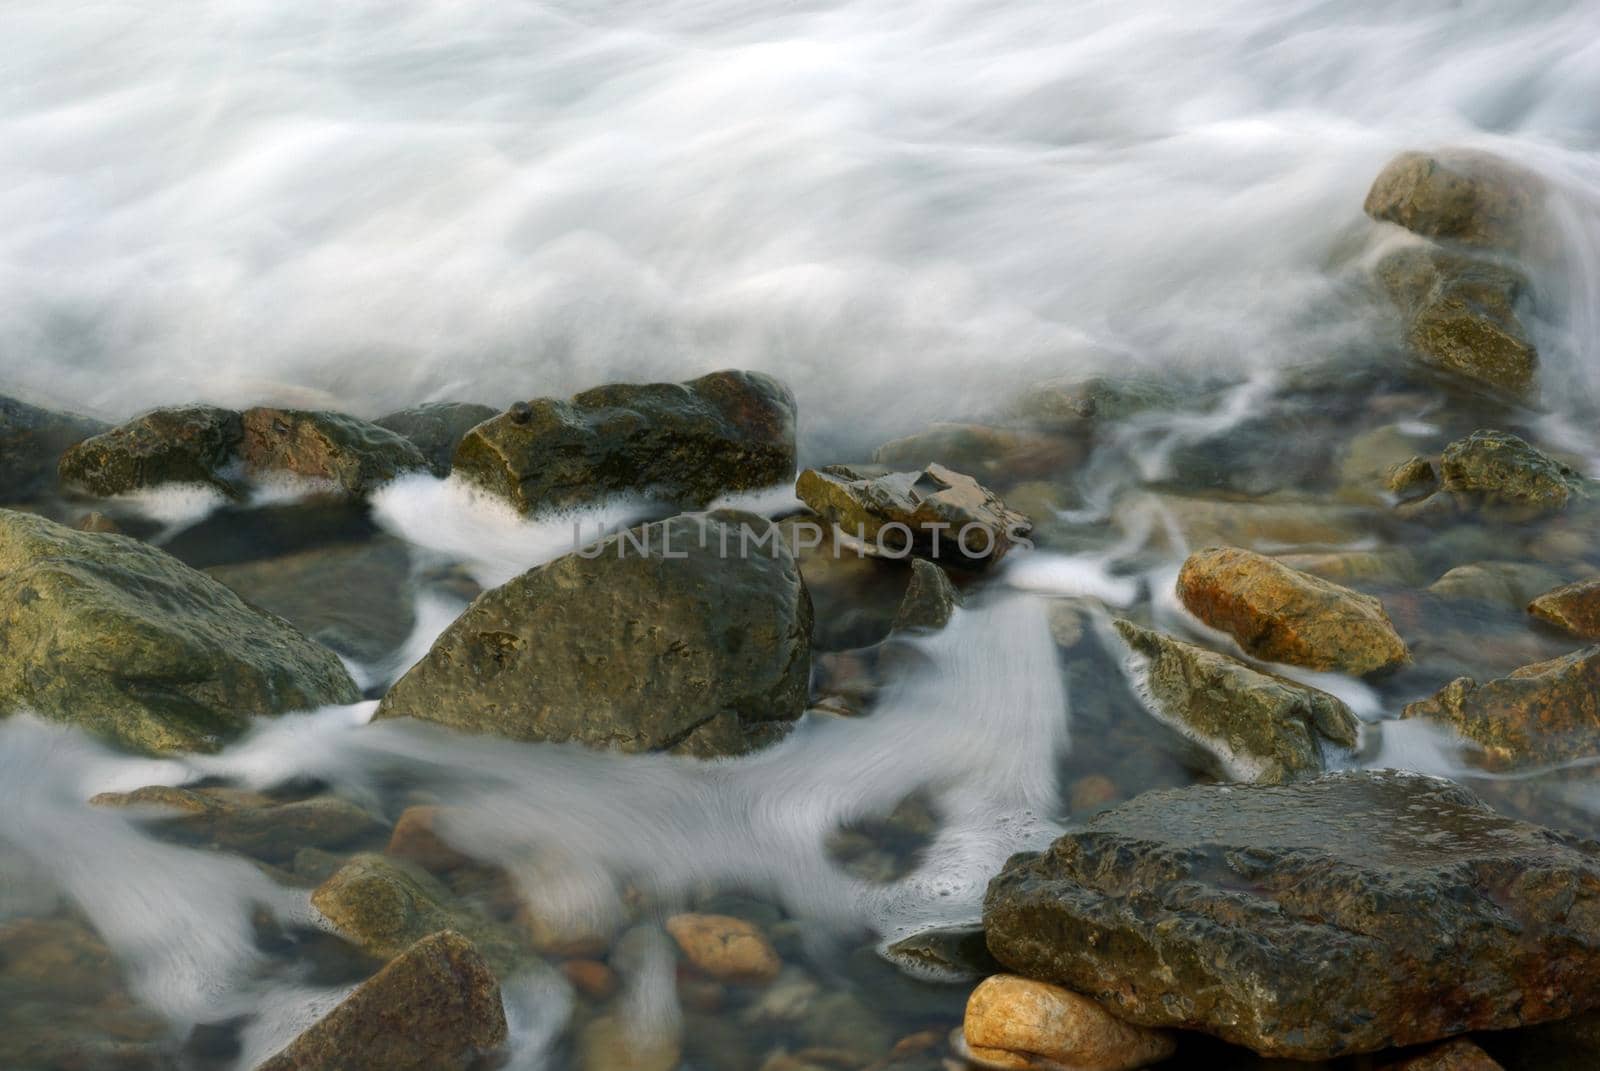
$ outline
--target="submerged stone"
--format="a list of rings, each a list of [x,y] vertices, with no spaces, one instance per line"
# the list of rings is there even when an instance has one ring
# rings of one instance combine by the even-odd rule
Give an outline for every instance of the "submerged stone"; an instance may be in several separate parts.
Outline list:
[[[62,485],[103,497],[134,493],[167,484],[204,484],[235,498],[242,494],[232,475],[244,429],[238,412],[210,406],[194,405],[157,409],[80,442],[62,455],[58,468]]]
[[[1234,658],[1118,620],[1114,625],[1133,653],[1136,687],[1154,718],[1173,729],[1206,757],[1210,772],[1227,780],[1276,783],[1323,773],[1322,739],[1347,749],[1357,746],[1359,721],[1342,701],[1323,691],[1256,670]]]
[[[214,749],[246,728],[252,716],[356,701],[360,695],[336,656],[277,618],[248,606],[227,588],[150,545],[124,536],[82,532],[30,515],[0,510],[0,633],[7,641],[0,653],[0,712],[28,709],[44,717],[74,724],[133,750],[151,753]]]
[[[1009,970],[1086,994],[1119,1017],[1141,1025],[1202,1030],[1265,1055],[1312,1060],[1557,1019],[1600,1005],[1600,847],[1495,814],[1464,789],[1439,779],[1386,771],[1336,774],[1288,786],[1214,785],[1145,793],[1060,838],[1046,852],[1015,855],[989,886],[983,916],[990,950]]]
[[[0,394],[0,503],[23,501],[50,490],[54,483],[57,464],[63,452],[77,443],[104,430],[105,426],[102,422],[73,414],[55,412],[37,407]]]
[[[1444,452],[1441,468],[1444,491],[1466,496],[1483,505],[1535,516],[1563,511],[1574,497],[1586,494],[1586,482],[1579,473],[1512,434],[1493,430],[1480,430],[1449,445]]]
[[[1184,562],[1176,587],[1183,604],[1206,624],[1231,634],[1248,654],[1264,660],[1287,663],[1311,669],[1363,675],[1410,663],[1410,654],[1377,599],[1291,568],[1263,555],[1232,547],[1214,547],[1195,552]]]
[[[795,401],[786,386],[768,375],[743,371],[719,371],[682,384],[615,384],[590,389],[568,400],[534,399],[473,427],[463,438],[452,459],[455,472],[504,499],[522,512],[564,508],[618,493],[656,497],[682,508],[698,509],[731,492],[758,490],[791,480],[795,465]]]
[[[632,529],[550,562],[478,597],[382,700],[375,718],[414,717],[467,731],[525,740],[573,741],[630,752],[671,749],[705,757],[745,752],[782,736],[804,709],[810,671],[812,606],[798,569],[771,522],[754,514],[720,510],[709,514],[687,514]]]
[[[1169,1034],[1119,1021],[1091,999],[1057,986],[1000,973],[983,981],[969,997],[961,1032],[970,1057],[979,1067],[1025,1071],[1053,1071],[1059,1067],[1078,1071],[1131,1071],[1162,1061],[1175,1052],[1175,1042]]]
[[[1431,697],[1405,706],[1402,717],[1423,717],[1449,724],[1482,747],[1490,764],[1504,766],[1556,761],[1600,755],[1600,647],[1591,647],[1556,658],[1518,668],[1508,676],[1481,683],[1465,676],[1450,682]]]
[[[1182,395],[1169,384],[1152,379],[1095,376],[1084,379],[1055,379],[1036,384],[1025,392],[1015,405],[1016,416],[1041,426],[1073,429],[1098,422],[1111,423],[1126,420],[1143,412],[1176,409],[1182,406]]]
[[[796,495],[822,517],[825,522],[864,542],[871,552],[894,559],[913,555],[947,563],[982,569],[999,561],[1013,545],[1025,541],[1032,526],[1027,517],[1007,508],[1000,498],[971,477],[936,464],[918,472],[896,472],[874,477],[842,465],[802,472],[796,483]]]
[[[1556,588],[1537,596],[1528,604],[1528,611],[1538,618],[1579,637],[1590,640],[1600,640],[1600,578],[1590,578]]]
[[[1035,430],[971,424],[936,424],[922,432],[883,444],[873,454],[873,463],[893,469],[922,469],[931,464],[944,464],[1009,482],[1068,471],[1081,460],[1082,448],[1074,439]]]
[[[487,405],[457,402],[434,402],[396,411],[378,418],[372,423],[403,436],[418,448],[427,459],[434,474],[443,478],[451,471],[451,459],[462,438],[475,426],[497,415],[498,411]]]
[[[756,984],[764,984],[775,980],[782,968],[782,963],[770,941],[760,928],[746,920],[729,916],[701,914],[679,914],[666,919],[665,927],[687,961],[704,974],[721,981]]]
[[[249,793],[213,788],[190,789],[164,786],[149,786],[129,792],[102,793],[90,799],[93,805],[148,810],[153,813],[152,827],[190,841],[239,852],[267,861],[287,863],[303,848],[333,849],[378,834],[385,828],[379,820],[357,805],[336,796],[326,795],[284,802]]]
[[[508,1030],[498,983],[481,954],[460,933],[440,932],[418,940],[277,1055],[257,1067],[261,1071],[465,1071],[505,1044]]]
[[[1538,177],[1491,153],[1460,148],[1429,152],[1408,151],[1395,156],[1378,175],[1368,193],[1363,209],[1376,220],[1393,222],[1422,236],[1511,252],[1522,246],[1537,223],[1544,195],[1543,184]]]
[[[917,630],[936,631],[943,628],[962,604],[962,596],[939,566],[919,557],[912,561],[911,577],[904,596],[894,618],[893,629],[897,631]]]

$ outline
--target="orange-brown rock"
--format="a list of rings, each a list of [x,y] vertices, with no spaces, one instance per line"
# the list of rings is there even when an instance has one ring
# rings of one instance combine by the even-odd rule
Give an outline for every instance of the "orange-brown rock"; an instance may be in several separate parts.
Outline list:
[[[441,808],[428,805],[417,805],[405,809],[396,820],[386,852],[389,856],[407,860],[432,872],[449,871],[471,864],[473,860],[450,845],[439,833]]]
[[[1365,200],[1365,212],[1375,219],[1393,222],[1423,236],[1513,252],[1529,239],[1542,211],[1543,184],[1536,176],[1490,153],[1465,149],[1448,149],[1435,152],[1403,152],[1391,160],[1375,180]]]
[[[1591,640],[1600,640],[1600,578],[1591,578],[1560,587],[1537,597],[1527,607],[1533,615],[1574,635]]]
[[[1384,1066],[1383,1071],[1503,1071],[1503,1067],[1469,1039],[1456,1038],[1416,1056]]]
[[[1179,574],[1177,590],[1183,604],[1206,624],[1231,634],[1248,654],[1264,660],[1287,663],[1321,671],[1338,671],[1361,675],[1409,663],[1410,655],[1379,600],[1292,568],[1260,554],[1232,547],[1213,547],[1191,554]]]
[[[968,998],[962,1032],[969,1055],[978,1066],[1001,1069],[1043,1069],[1065,1067],[1080,1071],[1130,1071],[1164,1059],[1174,1052],[1174,1041],[1169,1034],[1123,1022],[1086,997],[1054,985],[1004,974],[985,979]]]
[[[729,916],[700,914],[681,914],[667,920],[666,928],[690,963],[705,974],[720,980],[763,984],[776,978],[782,967],[781,961],[768,939],[757,926],[745,920]]]

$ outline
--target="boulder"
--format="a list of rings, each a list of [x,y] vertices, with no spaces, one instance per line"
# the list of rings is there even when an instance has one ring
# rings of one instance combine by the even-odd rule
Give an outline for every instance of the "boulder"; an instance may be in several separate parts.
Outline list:
[[[743,919],[725,915],[681,914],[668,918],[664,925],[687,961],[704,974],[721,981],[761,984],[772,982],[782,969],[782,963],[771,943],[759,927]]]
[[[1349,749],[1358,745],[1358,719],[1342,701],[1323,691],[1254,669],[1236,659],[1118,620],[1114,625],[1132,652],[1131,670],[1136,689],[1155,719],[1172,729],[1203,754],[1207,771],[1224,779],[1274,784],[1323,773],[1322,740]]]
[[[1515,251],[1522,247],[1538,223],[1545,191],[1539,178],[1490,153],[1465,149],[1449,149],[1433,152],[1405,151],[1391,160],[1378,175],[1366,197],[1364,209],[1373,219],[1392,222],[1426,237],[1504,251]]]
[[[911,577],[904,596],[894,618],[893,629],[897,631],[938,631],[946,625],[963,602],[962,596],[939,566],[924,559],[913,559]]]
[[[1587,483],[1579,473],[1508,432],[1481,429],[1466,438],[1450,443],[1445,449],[1441,464],[1443,490],[1469,498],[1481,505],[1524,517],[1562,512],[1575,497],[1586,495]]]
[[[87,417],[49,411],[0,394],[0,503],[21,501],[51,490],[58,460],[69,447],[104,430],[105,424]]]
[[[757,490],[788,481],[794,474],[796,409],[792,395],[781,382],[760,373],[722,370],[682,384],[616,384],[594,388],[567,400],[535,399],[476,425],[462,439],[453,458],[454,472],[510,502],[521,512],[566,508],[618,493],[649,495],[688,509],[697,509],[730,492]]]
[[[239,852],[270,862],[287,863],[303,848],[334,849],[377,835],[386,827],[358,805],[336,796],[325,795],[287,802],[229,789],[149,786],[129,792],[106,792],[92,797],[91,804],[152,812],[152,827],[186,841]]]
[[[0,510],[0,632],[7,640],[0,657],[0,712],[26,708],[46,718],[76,724],[132,750],[153,753],[215,749],[248,727],[251,716],[357,701],[359,693],[336,656],[281,620],[248,606],[230,590],[152,546],[124,536],[82,532],[30,515]]]
[[[1360,676],[1410,663],[1410,654],[1377,599],[1291,568],[1263,555],[1231,547],[1215,547],[1195,552],[1183,564],[1176,587],[1183,604],[1204,623],[1231,634],[1248,654],[1267,661],[1282,662],[1320,671],[1338,671]]]
[[[392,412],[376,419],[372,423],[405,437],[422,452],[435,476],[446,477],[451,470],[451,459],[462,438],[475,426],[497,415],[497,410],[488,405],[456,402],[434,402]]]
[[[1046,852],[1015,855],[988,887],[983,914],[989,949],[1010,971],[1092,997],[1117,1017],[1140,1025],[1202,1030],[1264,1055],[1315,1060],[1558,1019],[1600,1004],[1600,846],[1495,814],[1464,789],[1444,780],[1396,771],[1362,771],[1288,785],[1209,785],[1144,793],[1058,839]]]
[[[1414,358],[1424,364],[1458,375],[1519,401],[1530,401],[1537,395],[1538,352],[1518,313],[1529,285],[1521,272],[1497,262],[1431,247],[1406,246],[1385,256],[1375,268],[1378,281],[1402,315],[1405,343]]]
[[[1521,667],[1508,676],[1483,683],[1464,677],[1451,681],[1431,697],[1405,706],[1402,717],[1423,717],[1448,724],[1483,747],[1487,761],[1494,766],[1513,766],[1531,763],[1555,762],[1600,754],[1600,647],[1591,647],[1550,660]]]
[[[247,475],[255,479],[281,473],[330,483],[347,496],[361,497],[398,476],[428,469],[430,465],[418,447],[396,432],[338,412],[257,407],[242,414],[243,437],[239,451]]]
[[[1014,544],[1025,543],[1032,524],[1025,516],[1008,509],[999,497],[970,477],[935,464],[919,472],[898,472],[874,476],[843,466],[801,472],[795,493],[827,523],[864,542],[871,553],[898,558],[913,555],[951,564],[980,568],[997,563]]]
[[[1600,577],[1587,579],[1555,588],[1536,597],[1528,605],[1527,610],[1536,617],[1569,633],[1587,640],[1600,640]]]
[[[968,1051],[964,1055],[983,1068],[1047,1071],[1063,1067],[1079,1071],[1132,1071],[1166,1059],[1176,1050],[1171,1035],[1127,1023],[1112,1016],[1092,1000],[1058,986],[1005,974],[998,974],[984,980],[969,997],[961,1033]]]
[[[498,984],[484,959],[464,936],[443,931],[418,940],[278,1054],[259,1066],[256,1071],[445,1071],[472,1067],[507,1041],[507,1025]]]
[[[770,521],[747,512],[682,515],[620,533],[535,569],[478,597],[381,701],[375,718],[415,717],[463,730],[525,740],[574,741],[631,752],[668,749],[704,757],[740,753],[785,734],[806,703],[810,664],[812,607],[797,566]]]
[[[238,412],[209,406],[196,405],[157,409],[78,443],[62,455],[57,469],[62,485],[103,497],[133,493],[169,483],[208,485],[231,497],[240,497],[241,491],[232,476],[244,429]]]

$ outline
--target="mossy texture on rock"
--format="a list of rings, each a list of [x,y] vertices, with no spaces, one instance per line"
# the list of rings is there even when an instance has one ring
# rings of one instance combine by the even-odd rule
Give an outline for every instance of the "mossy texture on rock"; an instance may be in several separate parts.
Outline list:
[[[1375,179],[1363,205],[1368,216],[1393,223],[1426,237],[1513,252],[1523,245],[1538,222],[1544,194],[1539,178],[1490,153],[1465,149],[1450,149],[1434,152],[1405,151],[1391,160]]]
[[[328,411],[255,408],[243,413],[243,439],[240,450],[246,473],[254,479],[280,472],[330,482],[346,495],[361,496],[402,474],[430,469],[429,463],[417,446],[394,431],[345,414]]]
[[[462,1071],[506,1043],[507,1026],[498,983],[483,958],[466,938],[457,933],[443,932],[424,938],[391,962],[282,1051],[258,1067],[258,1071]]]
[[[1214,547],[1195,552],[1183,563],[1176,588],[1184,605],[1206,624],[1231,634],[1246,652],[1257,658],[1323,671],[1334,670],[1359,675],[1410,663],[1410,655],[1378,600],[1289,567],[1262,555],[1232,547]]]
[[[1012,482],[1028,478],[1057,474],[1074,468],[1082,458],[1082,447],[1076,439],[1044,431],[972,424],[941,423],[933,425],[918,433],[884,443],[873,453],[873,463],[894,469],[923,468],[934,463],[956,466],[965,471],[976,472],[986,479],[997,478]]]
[[[1425,364],[1462,376],[1519,400],[1531,400],[1537,393],[1538,352],[1517,313],[1528,283],[1520,272],[1494,261],[1429,247],[1407,246],[1386,256],[1377,266],[1377,277],[1405,319],[1405,342],[1415,358]]]
[[[197,842],[284,864],[303,848],[330,849],[375,836],[387,828],[367,811],[340,797],[326,795],[291,801],[281,801],[237,790],[216,788],[189,789],[165,786],[149,786],[129,792],[101,793],[90,800],[93,805],[152,811],[151,827],[190,842]]]
[[[31,515],[0,510],[0,710],[10,713],[24,707],[48,718],[77,725],[133,750],[151,753],[214,749],[247,727],[251,716],[355,701],[360,695],[337,658],[283,621],[249,607],[225,587],[148,544],[118,535],[80,532]]]
[[[719,371],[682,384],[615,384],[590,389],[568,400],[534,399],[472,428],[462,439],[453,459],[454,472],[510,502],[521,512],[568,507],[604,496],[627,493],[649,495],[688,509],[702,508],[726,493],[766,488],[793,478],[795,463],[795,402],[787,387],[772,377],[755,372]]]
[[[382,700],[376,718],[417,717],[454,728],[524,740],[574,741],[631,752],[666,749],[704,756],[734,754],[771,741],[786,732],[805,705],[810,666],[812,607],[797,567],[771,522],[752,513],[721,511],[682,515],[624,532],[534,569],[478,598]]]
[[[1010,970],[1091,996],[1118,1017],[1144,1025],[1202,1030],[1266,1055],[1311,1060],[1424,1042],[1471,1030],[1499,1029],[1558,1019],[1600,1004],[1600,847],[1494,814],[1467,791],[1443,780],[1396,772],[1360,772],[1284,786],[1203,786],[1146,793],[1058,839],[1046,852],[1015,855],[989,886],[983,915],[990,949]]]
[[[1593,647],[1519,668],[1506,677],[1481,683],[1465,677],[1451,681],[1430,698],[1406,705],[1403,717],[1424,717],[1452,725],[1464,735],[1482,746],[1491,765],[1506,766],[1589,757],[1600,754],[1600,647]]]
[[[49,490],[54,483],[58,460],[69,447],[104,430],[105,424],[90,418],[43,409],[0,394],[0,503],[22,501]]]
[[[1600,578],[1590,578],[1556,588],[1534,598],[1528,606],[1528,611],[1536,617],[1581,638],[1600,641]]]
[[[195,483],[211,486],[235,498],[241,491],[225,474],[234,463],[244,433],[240,415],[232,410],[197,405],[157,409],[79,443],[61,457],[58,469],[62,484],[103,497],[132,493],[170,483]]]
[[[1586,482],[1579,473],[1508,432],[1481,430],[1446,447],[1441,464],[1444,491],[1470,496],[1482,504],[1532,516],[1563,511],[1574,497],[1586,495]]]
[[[962,595],[953,585],[941,567],[919,557],[913,560],[911,575],[905,594],[894,618],[893,629],[897,631],[918,630],[928,632],[942,630],[963,602]]]
[[[1027,517],[1007,508],[1000,498],[973,478],[935,464],[919,472],[897,472],[874,477],[843,465],[801,472],[796,485],[796,495],[824,519],[850,537],[863,540],[870,548],[898,557],[911,554],[945,563],[982,568],[998,562],[1017,541],[1026,537],[1032,526]]]
[[[1229,780],[1276,783],[1323,773],[1324,765],[1319,739],[1350,749],[1358,743],[1358,721],[1345,703],[1325,692],[1254,669],[1238,660],[1119,620],[1114,625],[1135,655],[1135,684],[1153,716],[1173,729],[1209,757],[1210,772]]]
[[[414,444],[427,459],[434,474],[443,477],[449,473],[453,454],[465,434],[478,424],[495,416],[498,411],[490,406],[473,403],[451,402],[434,402],[396,411],[377,418],[373,423],[404,437]]]

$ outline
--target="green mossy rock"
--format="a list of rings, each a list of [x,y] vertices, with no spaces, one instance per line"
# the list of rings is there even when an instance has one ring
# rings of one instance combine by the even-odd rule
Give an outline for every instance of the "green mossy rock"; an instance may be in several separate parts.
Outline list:
[[[104,497],[131,493],[170,483],[192,483],[210,485],[232,497],[239,497],[241,491],[225,473],[234,464],[244,431],[239,413],[230,410],[200,405],[157,409],[79,443],[62,455],[57,471],[63,486]]]
[[[420,940],[377,973],[280,1053],[258,1066],[257,1071],[465,1071],[505,1044],[508,1030],[498,983],[481,954],[460,933],[440,932]]]
[[[1358,721],[1344,702],[1327,693],[1250,667],[1237,659],[1119,620],[1114,625],[1136,658],[1131,668],[1137,689],[1154,717],[1175,731],[1205,756],[1207,771],[1226,780],[1274,784],[1324,773],[1321,739],[1348,749],[1358,744]]]
[[[720,510],[709,514],[684,514],[613,536],[537,568],[478,597],[382,700],[375,718],[414,717],[466,731],[526,740],[574,741],[631,752],[667,749],[706,757],[743,752],[784,735],[805,707],[810,666],[812,609],[807,589],[776,525],[754,514]]]
[[[435,402],[400,410],[377,418],[373,423],[405,437],[422,451],[435,475],[442,477],[450,473],[452,457],[461,440],[471,428],[495,416],[498,411],[490,406],[475,403]]]
[[[961,594],[953,585],[941,567],[919,558],[912,561],[912,570],[905,594],[895,616],[893,631],[938,631],[946,625],[963,602]]]
[[[1376,178],[1363,204],[1367,214],[1376,220],[1392,222],[1425,237],[1512,252],[1524,246],[1537,225],[1545,191],[1539,178],[1490,153],[1464,149],[1450,149],[1434,152],[1405,151],[1391,160]]]
[[[649,495],[686,509],[698,509],[731,492],[763,489],[792,479],[795,466],[795,401],[786,386],[768,375],[743,371],[719,371],[682,384],[612,384],[585,391],[568,400],[534,399],[473,427],[463,438],[453,457],[453,471],[511,503],[520,512],[565,508],[617,493]]]
[[[363,420],[338,412],[263,408],[253,408],[242,414],[243,432],[240,454],[247,475],[254,479],[285,472],[312,480],[329,481],[347,496],[360,497],[402,474],[430,470],[429,462],[418,447],[398,433]]]
[[[1429,1041],[1468,1031],[1502,1029],[1563,1018],[1600,1004],[1600,847],[1496,814],[1459,785],[1415,774],[1375,771],[1332,775],[1291,785],[1211,785],[1145,793],[1060,838],[1046,852],[1015,855],[988,887],[983,916],[989,950],[1009,970],[1093,997],[1118,1017],[1141,1025],[1201,1030],[1269,1056],[1315,1060]]]
[[[1441,464],[1443,490],[1468,497],[1481,505],[1527,517],[1561,512],[1573,499],[1586,494],[1587,483],[1579,473],[1511,434],[1493,430],[1480,430],[1446,447]]]
[[[0,396],[0,503],[24,501],[48,491],[54,486],[56,466],[64,451],[79,442],[104,430],[105,424],[85,417],[49,411],[6,396]]]
[[[253,716],[356,701],[360,695],[336,656],[281,620],[249,607],[227,588],[155,548],[126,536],[77,531],[32,515],[0,509],[0,712],[28,709],[44,717],[77,725],[131,750],[153,754],[214,749],[244,730]]]

